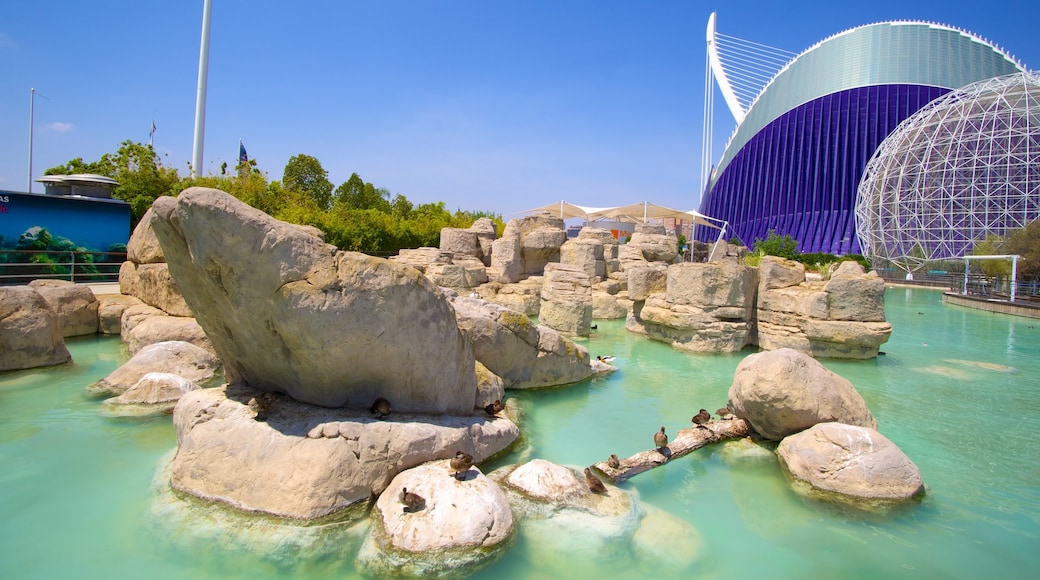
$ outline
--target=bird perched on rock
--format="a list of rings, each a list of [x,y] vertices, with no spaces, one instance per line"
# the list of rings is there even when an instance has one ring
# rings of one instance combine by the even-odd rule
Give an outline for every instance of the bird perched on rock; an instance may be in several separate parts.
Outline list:
[[[452,474],[456,479],[461,481],[465,479],[465,475],[473,465],[474,461],[471,455],[458,450],[455,456],[450,460],[449,465],[453,473]]]
[[[614,361],[616,357],[612,355],[607,355],[609,356],[597,356],[597,360],[598,360],[605,363],[610,363]]]
[[[392,413],[392,409],[389,401],[385,398],[379,397],[374,402],[371,407],[370,411],[373,415],[377,415],[377,419],[383,419]]]
[[[668,443],[668,437],[665,432],[665,428],[666,427],[662,426],[659,432],[654,434],[654,442],[657,447],[659,451],[667,447]]]
[[[255,421],[265,421],[271,409],[275,398],[272,392],[263,392],[252,398],[248,401],[248,405],[254,414]]]
[[[620,466],[620,462],[616,454],[611,454],[607,462],[608,466],[614,469],[618,469]]]
[[[489,404],[484,407],[485,412],[491,417],[495,417],[497,413],[501,412],[504,407],[500,400],[495,400],[494,402]]]
[[[407,488],[402,488],[400,496],[400,501],[404,506],[403,511],[409,513],[410,513],[422,510],[425,506],[425,499],[417,494],[408,491]]]
[[[693,416],[691,420],[695,424],[699,426],[703,426],[711,421],[711,414],[707,410],[702,408],[697,414]]]
[[[591,472],[590,468],[586,467],[584,471],[587,485],[590,491],[597,493],[606,493],[607,489],[601,480]]]
[[[730,409],[726,406],[718,409],[716,413],[721,419],[725,420],[732,419],[733,415]]]

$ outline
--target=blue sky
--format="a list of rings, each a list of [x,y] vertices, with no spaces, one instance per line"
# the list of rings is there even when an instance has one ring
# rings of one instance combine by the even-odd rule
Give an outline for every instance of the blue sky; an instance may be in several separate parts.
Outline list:
[[[491,210],[510,219],[517,212],[563,199],[583,205],[608,206],[645,200],[685,210],[698,201],[706,20],[715,9],[721,33],[798,52],[841,30],[881,20],[906,19],[933,21],[966,29],[1003,47],[1029,68],[1040,67],[1040,3],[1024,0],[981,3],[976,0],[839,2],[719,1],[416,0],[332,1],[213,0],[203,173],[218,173],[221,162],[236,163],[239,138],[270,179],[280,179],[288,158],[301,152],[319,159],[337,186],[356,171],[363,179],[419,203],[444,201],[449,209]],[[5,2],[0,16],[0,189],[27,190],[30,87],[36,87],[33,177],[76,156],[92,162],[127,139],[147,143],[152,120],[156,124],[155,145],[165,164],[186,173],[192,150],[203,0],[97,0]],[[733,125],[717,95],[716,160]]]

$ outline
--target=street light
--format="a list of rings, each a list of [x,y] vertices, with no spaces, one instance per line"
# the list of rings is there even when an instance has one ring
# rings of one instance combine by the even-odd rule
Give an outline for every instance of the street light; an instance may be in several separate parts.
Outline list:
[[[27,189],[28,193],[32,193],[32,168],[33,146],[33,128],[34,124],[33,120],[34,114],[34,105],[35,89],[31,87],[30,112],[29,150],[28,161],[28,187]]]

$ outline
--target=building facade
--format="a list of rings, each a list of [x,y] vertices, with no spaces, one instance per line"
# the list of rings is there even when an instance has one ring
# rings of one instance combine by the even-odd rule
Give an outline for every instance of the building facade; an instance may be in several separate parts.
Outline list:
[[[898,125],[933,100],[953,90],[984,79],[1023,71],[1023,67],[1001,49],[970,33],[942,25],[920,22],[886,22],[857,27],[823,40],[794,58],[771,79],[747,110],[708,181],[699,212],[728,221],[733,235],[749,246],[772,231],[797,239],[801,252],[860,253],[855,214],[857,191],[867,163],[877,148]],[[698,226],[695,239],[713,242],[715,233]]]

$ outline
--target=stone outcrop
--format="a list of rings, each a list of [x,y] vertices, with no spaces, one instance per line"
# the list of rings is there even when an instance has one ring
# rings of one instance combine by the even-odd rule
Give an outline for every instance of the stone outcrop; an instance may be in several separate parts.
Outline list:
[[[794,349],[786,348],[749,355],[738,365],[729,392],[728,405],[736,416],[746,420],[756,432],[768,439],[779,440],[820,423],[838,422],[876,429],[877,423],[863,399],[849,381],[830,371],[813,358]]]
[[[683,263],[670,265],[667,270],[665,292],[650,294],[641,308],[634,308],[632,317],[637,318],[647,337],[667,343],[678,349],[694,352],[738,352],[753,341],[753,307],[757,281],[754,269],[729,261],[716,263]],[[633,282],[630,277],[629,292],[632,297]],[[649,270],[641,268],[640,272],[650,274]]]
[[[398,255],[388,258],[392,261],[412,266],[424,274],[437,286],[451,288],[460,291],[466,291],[475,288],[488,281],[487,270],[483,262],[472,254],[454,253],[450,250],[431,248],[419,248],[417,249],[401,249]]]
[[[131,296],[120,294],[106,294],[98,297],[98,332],[107,335],[117,335],[121,334],[121,327],[122,316],[125,311],[132,306],[144,304],[138,298]]]
[[[157,309],[144,305],[128,307],[124,312],[120,334],[131,356],[150,344],[172,341],[187,342],[215,354],[213,346],[205,332],[194,318],[168,315]],[[147,315],[143,309],[149,309]]]
[[[560,261],[560,248],[568,240],[563,220],[546,214],[542,214],[511,220],[507,225],[501,238],[494,241],[489,276],[490,280],[503,283],[515,283],[527,276],[542,274],[546,264]]]
[[[174,316],[189,317],[193,316],[168,268],[162,248],[151,225],[152,211],[150,208],[132,233],[127,246],[127,259],[121,266],[119,274],[120,292],[125,295],[133,296],[145,303]]]
[[[603,246],[602,254],[603,268],[604,272],[602,276],[609,276],[614,273],[622,271],[619,258],[619,242],[613,235],[611,231],[593,226],[585,226],[578,233],[577,240],[581,242],[596,241]]]
[[[919,497],[925,493],[925,488],[918,468],[894,443],[873,429],[833,422],[819,424],[797,434],[785,437],[776,450],[784,471],[797,482],[803,484],[794,486],[812,497],[855,503],[859,500],[887,503],[900,502]]]
[[[479,299],[460,296],[452,300],[459,324],[471,341],[476,358],[492,372],[502,378],[507,389],[535,388],[567,384],[582,380],[594,374],[587,349],[562,336],[556,331],[543,325],[535,325],[525,314]]]
[[[107,399],[102,404],[103,411],[110,416],[146,416],[170,413],[179,399],[186,393],[200,388],[196,383],[177,374],[158,372],[149,372],[118,396]]]
[[[36,290],[58,315],[63,337],[70,337],[95,334],[98,332],[98,310],[99,304],[97,299],[89,287],[64,280],[56,280],[41,279],[30,282],[29,286]]]
[[[560,247],[560,264],[575,266],[588,275],[591,280],[596,281],[603,279],[606,275],[606,264],[604,260],[604,246],[601,240],[588,237],[569,239]]]
[[[626,245],[639,249],[641,255],[647,262],[663,262],[667,264],[674,262],[679,254],[678,241],[675,235],[666,234],[663,226],[650,224],[637,223],[630,240]]]
[[[541,294],[541,304],[539,312],[539,323],[556,330],[568,336],[589,336],[591,331],[592,311],[593,311],[591,277],[581,266],[567,264],[548,264],[545,269],[544,283]]]
[[[275,395],[261,422],[247,403],[262,392],[229,386],[190,392],[175,407],[173,419],[179,447],[171,469],[171,484],[175,489],[206,500],[217,501],[245,511],[262,512],[293,519],[312,519],[333,515],[383,492],[395,475],[416,465],[453,456],[457,449],[469,453],[479,462],[507,448],[520,434],[515,424],[503,417],[491,420],[480,416],[422,415],[394,412],[385,420],[374,419],[370,413],[327,408],[301,403],[283,395]],[[446,471],[441,471],[442,478],[454,484]]]
[[[538,317],[540,309],[543,280],[542,276],[533,276],[512,284],[504,284],[496,282],[490,282],[477,289],[478,295],[488,301],[524,314],[530,317]]]
[[[152,372],[176,375],[202,386],[210,386],[222,380],[220,360],[204,349],[184,341],[167,341],[147,345],[137,352],[125,363],[104,378],[86,387],[86,395],[94,397],[104,396],[109,397],[121,395],[148,374]]]
[[[0,358],[0,371],[24,369],[61,364],[71,361],[71,356],[65,345],[60,321],[58,316],[36,289],[26,286],[18,287],[0,287],[0,350],[3,354]]]
[[[357,569],[368,575],[419,577],[456,576],[498,557],[509,544],[515,530],[513,515],[505,495],[497,484],[483,475],[477,468],[472,468],[462,482],[449,476],[448,461],[435,461],[403,472],[397,475],[377,501],[373,513],[374,522],[370,536],[361,547],[357,559]],[[398,498],[404,488],[426,500],[423,509],[406,511]]]
[[[884,318],[884,282],[875,272],[865,273],[860,265],[851,261],[842,262],[827,281],[814,282],[806,281],[804,267],[801,263],[767,255],[761,262],[757,310],[759,346],[765,349],[792,348],[820,358],[844,358],[861,359],[877,357],[878,348],[890,337],[891,326]]]
[[[456,324],[454,313],[441,292],[415,268],[378,258],[339,250],[296,227],[277,220],[217,189],[189,188],[177,198],[161,197],[153,204],[151,223],[168,263],[187,301],[222,362],[229,382],[289,395],[296,400],[323,406],[367,409],[378,396],[388,399],[400,412],[471,414],[475,405],[476,381],[472,348]]]

